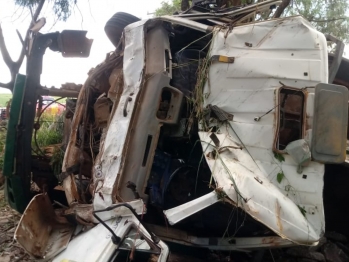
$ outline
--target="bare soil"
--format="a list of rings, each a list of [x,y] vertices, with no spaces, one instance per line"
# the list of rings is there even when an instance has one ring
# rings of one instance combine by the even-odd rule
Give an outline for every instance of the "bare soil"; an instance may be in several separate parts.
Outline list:
[[[0,262],[14,262],[18,261],[25,262],[31,262],[36,260],[30,259],[23,249],[17,244],[13,238],[14,232],[18,223],[20,218],[20,214],[12,209],[8,206],[4,196],[3,185],[0,191]]]

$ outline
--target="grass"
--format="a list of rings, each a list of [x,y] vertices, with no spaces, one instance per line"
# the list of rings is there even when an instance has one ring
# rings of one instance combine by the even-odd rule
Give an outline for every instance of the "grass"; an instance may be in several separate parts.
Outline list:
[[[36,144],[34,139],[35,133],[33,135],[32,146],[36,152],[40,154],[44,153],[45,156],[50,156],[50,163],[55,175],[60,174],[63,160],[64,156],[64,152],[61,145],[63,138],[64,128],[63,124],[64,114],[56,115],[46,114],[44,113],[40,118],[40,128],[36,134]]]
[[[12,94],[6,94],[0,93],[0,107],[6,107],[7,102],[12,98]]]
[[[40,120],[40,129],[38,130],[36,135],[37,143],[40,149],[52,145],[56,145],[62,143],[63,135],[63,120],[64,114],[59,115],[55,115],[43,114]],[[54,150],[51,163],[55,171],[59,172],[62,159],[63,153],[59,147],[60,146],[55,146],[58,148],[54,148]],[[6,137],[6,129],[0,127],[0,172],[3,167],[4,149]],[[32,147],[36,150],[37,148],[33,138]]]
[[[61,143],[63,138],[63,115],[55,115],[45,114],[45,113],[41,116],[40,121],[40,128],[37,132],[37,142],[39,146],[40,147],[44,147],[49,145],[53,145]]]
[[[4,158],[4,149],[6,137],[6,132],[7,132],[5,128],[2,128],[0,125],[0,173],[3,168]]]

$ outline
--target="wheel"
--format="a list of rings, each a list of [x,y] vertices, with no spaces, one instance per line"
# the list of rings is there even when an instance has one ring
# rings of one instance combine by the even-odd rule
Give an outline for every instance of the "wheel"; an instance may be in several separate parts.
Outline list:
[[[119,13],[114,14],[107,22],[104,28],[105,31],[110,41],[111,41],[116,48],[118,44],[122,35],[123,31],[126,26],[135,22],[140,21],[140,19],[139,18],[127,13],[121,12],[117,12]]]

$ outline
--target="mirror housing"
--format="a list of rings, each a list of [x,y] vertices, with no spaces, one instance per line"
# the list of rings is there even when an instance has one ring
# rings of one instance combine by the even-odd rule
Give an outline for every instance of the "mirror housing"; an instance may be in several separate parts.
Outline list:
[[[91,39],[86,38],[87,31],[79,30],[63,30],[58,36],[58,45],[59,49],[62,54],[63,57],[89,57],[92,44],[93,40]]]
[[[341,163],[345,161],[346,155],[347,130],[348,116],[348,89],[343,86],[320,83],[315,88],[314,114],[311,149],[312,156],[315,161],[326,163]]]

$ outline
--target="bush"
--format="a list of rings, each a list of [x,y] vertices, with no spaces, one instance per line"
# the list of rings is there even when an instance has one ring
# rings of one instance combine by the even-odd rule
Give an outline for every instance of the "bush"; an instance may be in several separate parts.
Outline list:
[[[63,123],[64,117],[64,112],[58,115],[53,115],[49,113],[44,113],[40,118],[39,125],[40,123],[40,128],[35,132],[33,134],[32,146],[37,154],[45,155],[50,157],[50,165],[52,166],[53,172],[56,175],[60,174],[61,172],[64,155],[64,151],[61,144],[63,139],[64,127]]]
[[[63,114],[58,115],[54,115],[46,114],[44,113],[40,118],[39,122],[40,126],[39,130],[37,130],[36,135],[36,139],[37,145],[35,143],[35,138],[34,136],[34,145],[33,143],[34,149],[36,146],[43,147],[51,145],[59,144],[62,142],[64,129],[63,131]],[[33,135],[35,135],[35,131]]]

